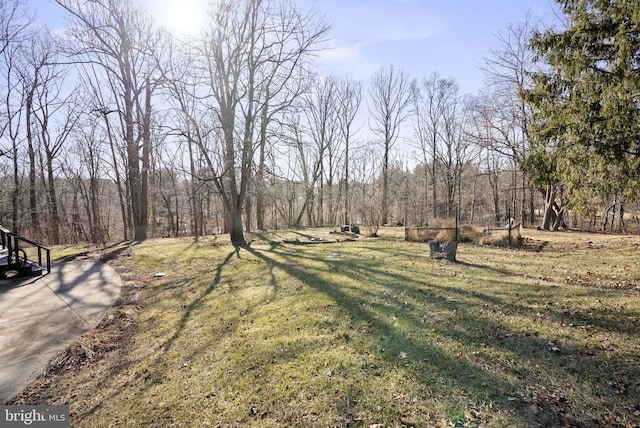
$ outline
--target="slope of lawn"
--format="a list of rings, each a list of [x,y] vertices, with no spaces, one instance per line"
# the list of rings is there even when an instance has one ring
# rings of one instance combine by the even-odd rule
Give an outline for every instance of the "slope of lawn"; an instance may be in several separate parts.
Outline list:
[[[133,257],[126,257],[122,246],[104,250],[102,254],[122,275],[126,285],[119,305],[107,316],[102,329],[86,337],[51,364],[50,372],[15,402],[69,403],[74,427],[141,426],[170,427],[256,427],[537,426],[640,426],[640,238],[627,236],[525,233],[539,245],[538,251],[460,245],[457,264],[430,260],[426,244],[402,242],[401,232],[384,229],[381,238],[331,244],[304,245],[282,244],[282,240],[300,235],[329,236],[325,230],[255,234],[250,247],[237,249],[218,238],[150,240],[135,246]]]

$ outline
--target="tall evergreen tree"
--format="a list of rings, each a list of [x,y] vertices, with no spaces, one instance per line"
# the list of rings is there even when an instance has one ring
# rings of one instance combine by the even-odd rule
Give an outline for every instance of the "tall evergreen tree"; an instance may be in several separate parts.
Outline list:
[[[635,196],[640,173],[640,5],[636,0],[556,0],[567,19],[567,27],[562,30],[551,29],[533,36],[532,45],[543,65],[543,71],[534,75],[534,88],[523,95],[533,110],[532,136],[533,150],[524,166],[538,176],[538,183],[550,186],[559,185],[558,179],[565,183],[573,204],[577,209],[586,202],[585,191],[592,191],[593,197],[611,196],[615,193],[622,196]],[[590,186],[590,176],[597,176],[609,181],[609,186]]]

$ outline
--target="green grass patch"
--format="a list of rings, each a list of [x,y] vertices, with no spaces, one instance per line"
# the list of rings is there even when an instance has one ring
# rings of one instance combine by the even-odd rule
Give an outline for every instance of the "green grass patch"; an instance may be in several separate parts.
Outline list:
[[[327,230],[254,234],[251,247],[236,249],[220,238],[151,240],[135,246],[133,258],[117,257],[111,263],[141,290],[140,311],[115,349],[89,364],[60,372],[38,396],[49,402],[70,404],[74,427],[116,426],[271,427],[308,426],[516,426],[640,426],[640,287],[638,238],[526,232],[528,237],[550,241],[538,252],[460,244],[457,264],[430,260],[427,244],[403,242],[397,230],[381,238],[331,244],[297,245],[279,243],[299,234],[328,236]],[[167,273],[163,278],[153,278],[155,272]]]

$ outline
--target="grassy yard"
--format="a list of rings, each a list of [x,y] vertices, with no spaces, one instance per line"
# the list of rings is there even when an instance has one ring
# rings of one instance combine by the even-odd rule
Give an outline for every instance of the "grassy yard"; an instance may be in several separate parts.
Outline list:
[[[305,245],[283,244],[281,240],[299,235],[329,236],[325,230],[255,234],[250,248],[235,249],[223,238],[151,240],[136,246],[130,259],[121,246],[100,252],[122,274],[125,286],[119,305],[108,314],[100,329],[85,336],[63,356],[52,363],[48,374],[17,398],[15,402],[70,403],[73,427],[142,426],[169,427],[401,427],[433,427],[640,426],[640,241],[638,237],[526,232],[540,246],[539,251],[460,245],[457,263],[430,260],[426,244],[403,242],[400,229],[382,229],[380,238],[330,244]]]

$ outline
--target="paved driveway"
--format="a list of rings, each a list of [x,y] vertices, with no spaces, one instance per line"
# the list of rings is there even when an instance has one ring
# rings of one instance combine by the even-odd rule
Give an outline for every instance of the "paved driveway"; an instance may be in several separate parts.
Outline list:
[[[16,395],[46,369],[49,360],[59,352],[67,347],[76,337],[96,326],[102,313],[112,307],[120,293],[121,279],[113,269],[102,262],[91,260],[82,260],[53,265],[51,273],[41,277],[17,281],[7,280],[0,281],[0,405]]]

